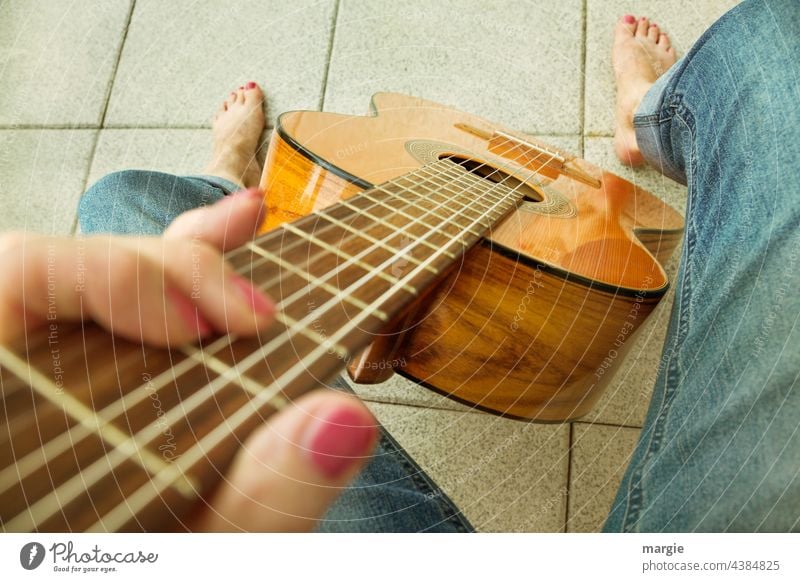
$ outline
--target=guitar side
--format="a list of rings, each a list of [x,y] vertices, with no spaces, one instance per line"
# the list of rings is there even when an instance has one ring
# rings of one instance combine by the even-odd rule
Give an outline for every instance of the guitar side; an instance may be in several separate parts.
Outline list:
[[[354,195],[370,185],[405,174],[425,164],[425,155],[461,154],[508,168],[531,190],[531,199],[505,219],[421,300],[377,337],[372,346],[348,367],[357,382],[382,382],[394,371],[460,401],[498,414],[546,422],[570,420],[586,414],[598,399],[635,332],[669,287],[662,265],[681,237],[681,216],[647,192],[582,160],[577,161],[581,170],[598,179],[599,189],[546,169],[538,175],[491,150],[484,141],[457,128],[461,123],[489,129],[496,127],[482,119],[421,100],[384,93],[373,98],[373,117],[357,117],[315,112],[294,112],[283,115],[272,138],[261,186],[268,192],[266,230]]]

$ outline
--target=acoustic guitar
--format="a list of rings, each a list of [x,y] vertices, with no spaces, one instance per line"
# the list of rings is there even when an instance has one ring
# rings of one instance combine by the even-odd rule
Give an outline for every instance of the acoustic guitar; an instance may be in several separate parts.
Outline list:
[[[4,531],[140,531],[181,528],[188,511],[218,484],[239,444],[268,416],[345,369],[356,382],[381,382],[396,373],[476,408],[529,421],[562,422],[583,416],[598,399],[634,334],[667,290],[669,280],[662,266],[682,236],[682,217],[651,194],[624,179],[520,133],[432,102],[395,94],[377,94],[369,117],[303,111],[282,114],[273,133],[262,180],[269,212],[260,237],[225,256],[231,264],[274,298],[279,308],[276,324],[258,338],[218,337],[171,350],[146,347],[115,337],[89,322],[78,326],[55,323],[16,346],[0,346],[0,382],[3,410],[0,420],[0,522]]]

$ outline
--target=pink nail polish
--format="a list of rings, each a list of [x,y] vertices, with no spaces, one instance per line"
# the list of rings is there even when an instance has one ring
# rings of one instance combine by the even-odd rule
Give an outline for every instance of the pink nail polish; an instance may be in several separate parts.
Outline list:
[[[251,81],[246,84],[246,88],[249,89],[253,89],[256,87],[256,83]]]
[[[239,276],[235,276],[230,280],[238,290],[255,313],[264,316],[271,315],[275,312],[275,307],[273,302],[257,289],[253,286],[251,282]]]
[[[166,293],[171,303],[188,327],[202,337],[209,335],[212,331],[212,328],[208,321],[200,314],[196,307],[189,299],[173,288],[167,288]]]
[[[361,459],[369,454],[376,437],[377,430],[372,421],[363,414],[349,408],[340,408],[323,418],[315,420],[309,432],[309,438],[307,446],[313,463],[319,471],[330,478],[336,478],[344,473]]]
[[[631,24],[635,22],[635,17],[632,15],[628,14],[624,16],[624,21],[629,24]]]

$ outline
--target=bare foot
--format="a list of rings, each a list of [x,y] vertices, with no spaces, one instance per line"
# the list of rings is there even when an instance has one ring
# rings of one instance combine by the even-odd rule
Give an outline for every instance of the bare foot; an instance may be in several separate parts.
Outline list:
[[[644,160],[637,145],[633,122],[633,116],[643,97],[659,76],[676,62],[675,50],[671,45],[668,35],[659,29],[658,25],[651,23],[645,16],[638,19],[630,15],[625,15],[616,23],[612,53],[612,62],[615,74],[617,90],[616,111],[616,122],[614,144],[617,157],[626,165],[635,166],[643,164]]]
[[[255,156],[261,134],[265,126],[265,118],[263,109],[264,95],[256,83],[250,82],[230,94],[213,118],[213,155],[212,160],[205,170],[206,174],[218,176],[247,188],[259,186],[261,168]]]

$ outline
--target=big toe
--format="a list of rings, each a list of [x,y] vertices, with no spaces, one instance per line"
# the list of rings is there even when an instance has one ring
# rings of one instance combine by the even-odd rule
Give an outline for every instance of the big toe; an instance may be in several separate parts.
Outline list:
[[[636,18],[632,15],[626,14],[617,21],[615,32],[616,36],[626,38],[632,37],[636,30]]]
[[[246,103],[259,103],[264,100],[264,95],[262,90],[256,82],[250,81],[245,85],[244,98]]]

